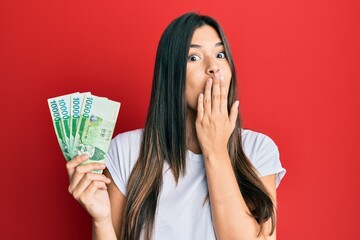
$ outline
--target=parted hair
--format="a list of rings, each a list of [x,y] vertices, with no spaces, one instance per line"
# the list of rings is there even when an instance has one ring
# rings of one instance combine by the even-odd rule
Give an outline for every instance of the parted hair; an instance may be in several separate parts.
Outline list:
[[[151,240],[154,224],[154,220],[159,196],[162,186],[164,160],[168,164],[177,183],[180,176],[185,175],[186,163],[186,112],[185,89],[187,59],[191,41],[194,31],[201,26],[208,25],[214,28],[219,35],[224,45],[225,51],[232,73],[228,96],[228,111],[237,98],[237,89],[235,68],[228,41],[220,25],[213,18],[195,13],[186,13],[171,22],[162,35],[157,49],[150,102],[142,138],[139,157],[128,180],[127,191],[127,200],[123,218],[122,239],[135,240],[140,239],[140,235],[147,240]],[[264,223],[270,218],[272,223],[270,235],[274,232],[276,220],[275,215],[275,207],[270,196],[253,166],[243,151],[241,134],[242,124],[240,116],[238,115],[235,128],[228,141],[228,151],[239,188],[251,214],[260,226],[259,234],[261,234]]]

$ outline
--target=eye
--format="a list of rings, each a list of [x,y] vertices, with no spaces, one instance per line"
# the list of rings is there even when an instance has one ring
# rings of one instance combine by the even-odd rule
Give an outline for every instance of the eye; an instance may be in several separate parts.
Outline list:
[[[226,53],[225,52],[221,52],[217,54],[217,57],[220,58],[226,58]]]
[[[188,56],[188,60],[187,58],[188,62],[190,62],[196,61],[200,60],[200,57],[196,55],[192,55]]]

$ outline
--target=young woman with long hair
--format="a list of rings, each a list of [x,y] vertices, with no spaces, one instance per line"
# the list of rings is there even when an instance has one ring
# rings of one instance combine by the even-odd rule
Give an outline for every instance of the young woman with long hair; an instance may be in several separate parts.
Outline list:
[[[106,165],[96,163],[79,165],[87,159],[85,155],[77,157],[66,164],[70,180],[69,191],[81,204],[93,218],[93,239],[159,239],[170,240],[205,239],[276,239],[276,189],[285,172],[280,163],[278,150],[274,142],[264,134],[242,128],[242,123],[238,113],[237,89],[235,68],[229,45],[222,28],[213,18],[192,13],[187,13],[177,18],[167,27],[162,36],[157,51],[150,104],[144,129],[139,129],[120,134],[113,139],[106,160]],[[91,173],[97,169],[104,169],[104,174]]]

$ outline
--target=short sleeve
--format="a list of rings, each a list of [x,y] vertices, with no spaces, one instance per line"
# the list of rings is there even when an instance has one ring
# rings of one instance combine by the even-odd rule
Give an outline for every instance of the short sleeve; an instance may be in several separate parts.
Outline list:
[[[135,130],[120,134],[113,138],[110,144],[109,150],[106,156],[105,162],[111,176],[115,184],[122,193],[126,196],[127,192],[126,191],[127,184],[133,167],[138,158],[140,145],[141,130]]]
[[[243,130],[242,136],[243,138],[243,146],[245,153],[254,166],[257,170],[260,176],[265,176],[273,174],[276,174],[276,187],[278,187],[280,183],[286,172],[287,171],[283,168],[280,160],[280,156],[278,148],[274,141],[269,137],[267,135],[249,130]]]

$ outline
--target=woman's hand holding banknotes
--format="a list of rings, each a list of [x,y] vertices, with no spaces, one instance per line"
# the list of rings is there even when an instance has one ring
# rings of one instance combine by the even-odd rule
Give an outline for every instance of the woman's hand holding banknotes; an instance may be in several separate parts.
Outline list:
[[[103,163],[92,163],[81,165],[80,164],[84,162],[89,158],[86,154],[76,157],[67,163],[66,166],[70,181],[70,184],[68,189],[70,193],[86,210],[90,214],[93,219],[94,223],[100,223],[106,220],[111,219],[111,213],[110,202],[106,184],[107,185],[112,181],[104,175],[91,172],[94,170],[104,170],[107,166]]]

